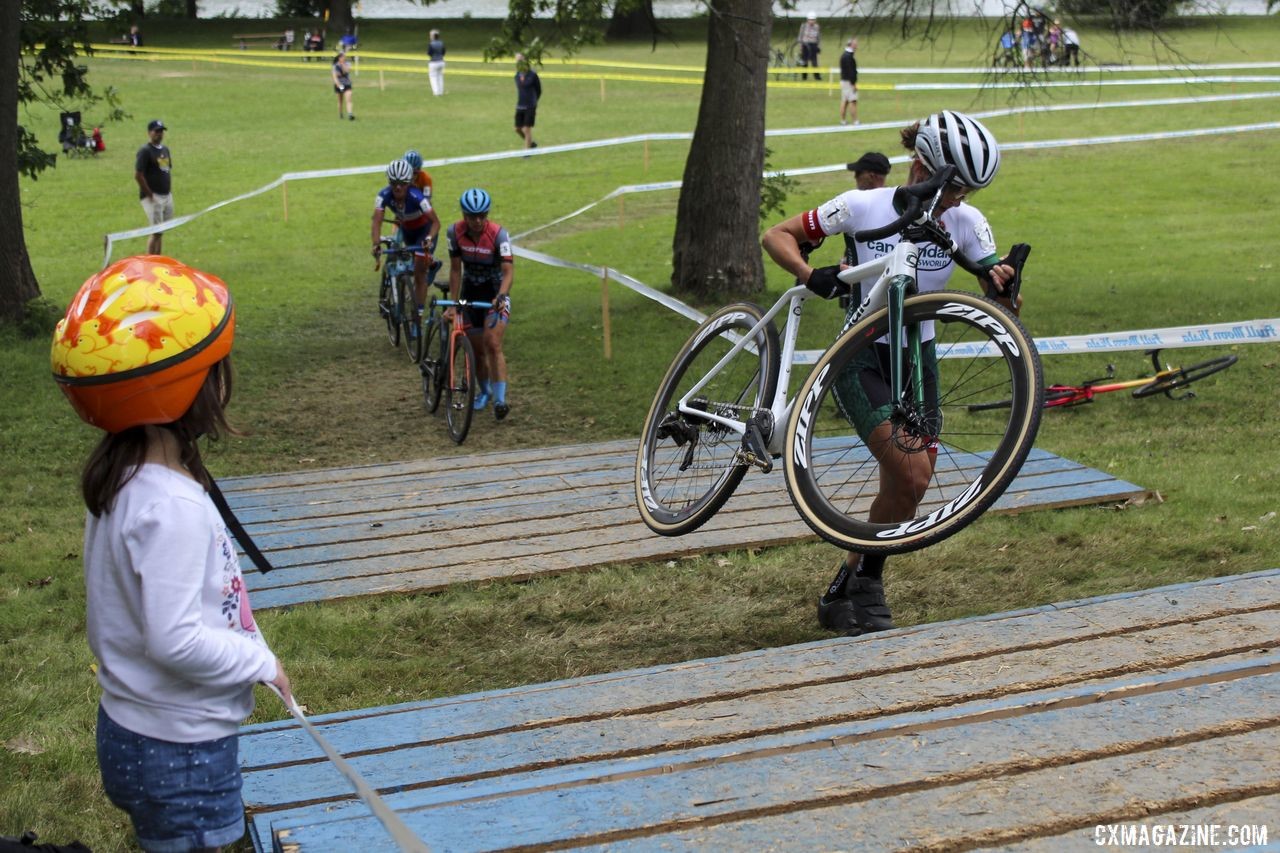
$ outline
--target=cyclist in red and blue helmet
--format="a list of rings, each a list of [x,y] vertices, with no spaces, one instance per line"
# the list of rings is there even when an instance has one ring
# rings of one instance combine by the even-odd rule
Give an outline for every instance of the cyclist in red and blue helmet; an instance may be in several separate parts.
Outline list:
[[[382,228],[386,212],[390,211],[398,225],[405,246],[419,246],[414,253],[415,300],[420,317],[425,305],[427,286],[427,271],[441,226],[439,218],[428,200],[421,191],[411,185],[414,170],[406,160],[398,159],[391,162],[386,169],[387,185],[376,194],[371,224],[372,251],[376,258],[379,252]],[[412,328],[416,333],[417,323]]]
[[[469,188],[460,197],[461,220],[448,226],[446,236],[451,262],[449,284],[450,298],[492,302],[491,309],[464,309],[462,319],[476,351],[479,388],[474,403],[475,410],[483,409],[492,397],[495,417],[500,421],[506,417],[510,409],[507,399],[507,366],[502,346],[511,308],[510,292],[513,278],[513,255],[510,237],[506,229],[488,218],[491,205],[490,195],[482,188]]]

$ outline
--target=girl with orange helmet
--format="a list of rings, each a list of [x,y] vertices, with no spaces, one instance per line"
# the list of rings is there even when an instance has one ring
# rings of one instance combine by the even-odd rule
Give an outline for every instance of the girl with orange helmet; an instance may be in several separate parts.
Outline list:
[[[165,256],[148,255],[118,261],[85,282],[55,330],[52,352],[53,376],[82,419],[106,431],[86,462],[81,485],[87,510],[84,552],[88,643],[99,664],[98,757],[105,791],[112,802],[130,815],[141,847],[150,852],[216,848],[238,840],[245,832],[238,753],[238,724],[254,710],[253,683],[270,682],[291,698],[288,676],[256,628],[233,542],[209,494],[212,481],[201,460],[197,439],[232,433],[224,414],[231,390],[230,356],[236,312],[224,282]]]

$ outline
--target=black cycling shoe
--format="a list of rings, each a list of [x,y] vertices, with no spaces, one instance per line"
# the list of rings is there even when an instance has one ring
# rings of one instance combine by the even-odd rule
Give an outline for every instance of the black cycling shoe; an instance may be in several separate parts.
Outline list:
[[[856,636],[894,628],[890,610],[885,599],[883,583],[875,579],[855,576],[849,579],[842,597],[830,598],[826,595],[821,596],[818,603],[818,619],[823,628],[850,636]]]
[[[510,410],[509,405],[504,402],[500,403],[495,403],[493,409],[496,420],[501,421],[507,416]]]

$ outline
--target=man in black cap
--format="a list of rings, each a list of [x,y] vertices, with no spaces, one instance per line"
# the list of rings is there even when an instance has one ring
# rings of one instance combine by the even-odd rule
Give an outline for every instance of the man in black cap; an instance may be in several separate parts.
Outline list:
[[[135,162],[135,179],[139,186],[141,203],[151,225],[158,225],[172,218],[174,213],[174,208],[171,190],[171,154],[167,146],[163,143],[166,127],[160,119],[153,119],[147,126],[149,141],[138,150]],[[147,251],[151,254],[161,254],[162,234],[158,232],[149,236]]]
[[[885,179],[892,167],[887,157],[879,152],[867,152],[856,161],[847,164],[847,169],[854,172],[857,189],[862,190],[879,188],[885,186]]]

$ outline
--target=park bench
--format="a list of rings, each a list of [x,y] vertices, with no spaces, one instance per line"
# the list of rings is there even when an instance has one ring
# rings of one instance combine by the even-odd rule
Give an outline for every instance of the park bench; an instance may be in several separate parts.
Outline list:
[[[233,35],[232,39],[239,44],[240,49],[244,50],[248,49],[250,41],[270,41],[273,46],[283,42],[285,36],[285,32],[277,32],[273,33],[262,33]]]

